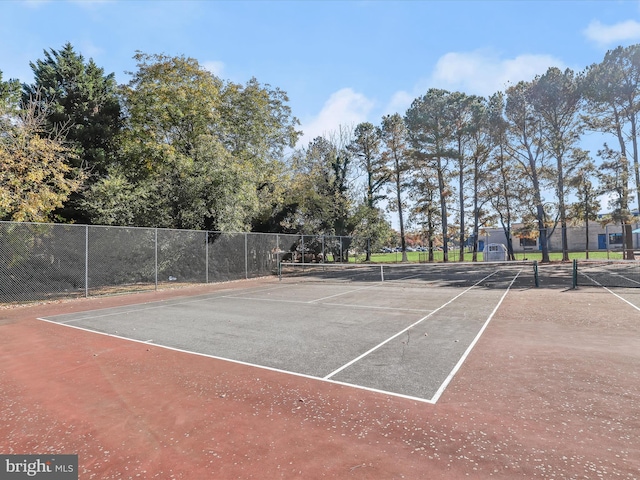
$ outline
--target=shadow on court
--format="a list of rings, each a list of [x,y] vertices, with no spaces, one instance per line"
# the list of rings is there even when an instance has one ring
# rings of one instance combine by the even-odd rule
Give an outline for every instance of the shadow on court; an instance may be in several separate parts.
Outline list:
[[[460,287],[416,288],[415,283],[392,279],[386,282],[314,283],[277,282],[258,288],[247,288],[196,297],[49,317],[44,320],[147,343],[316,378],[428,401],[435,401],[442,392],[456,367],[480,333],[503,296],[512,279],[495,275],[471,287]]]

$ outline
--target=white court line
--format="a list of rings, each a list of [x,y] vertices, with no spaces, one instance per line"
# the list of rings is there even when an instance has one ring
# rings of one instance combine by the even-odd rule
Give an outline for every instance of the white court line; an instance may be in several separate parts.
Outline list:
[[[315,300],[311,300],[307,303],[314,303],[321,302],[330,298],[339,297],[343,295],[347,295],[354,292],[359,292],[363,290],[368,290],[372,288],[383,286],[387,283],[391,283],[395,282],[399,283],[410,278],[418,277],[423,274],[417,273],[414,275],[410,275],[406,277],[399,278],[396,280],[385,280],[378,282],[376,282],[372,285],[368,285],[365,287],[360,288],[356,288],[352,290],[348,290],[345,292],[337,293],[334,295],[330,295],[326,297],[319,298]],[[326,305],[331,305],[327,303]]]
[[[368,285],[368,286],[350,290],[336,294],[321,298],[312,300],[304,301],[297,301],[293,300],[289,301],[285,300],[281,300],[284,302],[293,303],[302,303],[306,304],[318,302],[327,299],[351,293],[368,289],[372,288],[381,284],[382,283],[377,281],[375,285]],[[276,299],[265,299],[259,298],[245,297],[241,295],[226,295],[225,298],[233,298],[253,300],[279,301]],[[288,284],[289,287],[292,284]],[[285,288],[284,286],[280,288]],[[263,291],[268,291],[267,289]]]
[[[512,280],[504,293],[493,310],[476,336],[453,369],[432,398],[433,403],[435,404],[458,371],[472,350],[490,322],[505,298],[513,284],[522,271],[521,268]]]
[[[189,299],[175,302],[171,300],[161,300],[137,304],[140,308],[131,308],[127,310],[116,310],[122,307],[110,307],[94,310],[92,311],[99,312],[104,311],[105,313],[98,315],[83,316],[79,318],[63,321],[59,321],[54,323],[66,324],[81,321],[117,315],[122,315],[169,307],[176,305],[183,305],[213,300],[220,298],[226,298],[226,295],[217,295],[216,293],[204,294],[193,297]],[[61,314],[48,317],[51,318],[73,315],[74,314]],[[278,289],[282,287],[274,287],[266,290]],[[77,312],[80,314],[84,312]]]
[[[310,300],[306,301],[300,300],[292,300],[268,298],[235,296],[225,296],[216,298],[224,298],[246,300],[260,302],[266,302],[305,305],[315,305],[320,300]],[[367,305],[348,304],[332,303],[324,302],[319,305],[366,309],[399,311],[416,312],[420,312],[431,311],[428,309],[414,309],[398,307],[387,307]],[[335,296],[333,295],[325,298],[331,298]]]
[[[463,295],[483,281],[497,273],[493,272],[477,282],[429,314],[405,329],[359,357],[347,365],[324,377],[319,377],[241,361],[213,355],[153,343],[154,347],[228,362],[232,363],[295,376],[358,389],[429,404],[435,404],[448,384],[462,364],[464,360],[475,344],[504,299],[513,283],[522,270],[514,278],[489,317],[482,329],[449,376],[432,399],[427,399],[373,388],[334,380],[329,378],[372,351],[395,338]],[[105,336],[147,345],[151,344],[152,339],[144,341],[98,331],[52,320],[45,318],[36,318],[38,320]],[[179,302],[178,304],[191,302]]]
[[[483,281],[497,273],[497,271],[488,275],[463,291],[439,307],[420,319],[372,348],[362,354],[324,377],[324,379],[329,379],[350,366],[362,359],[412,328],[419,324],[447,306],[460,297],[465,294]]]
[[[320,302],[324,300],[336,297],[341,296],[360,291],[382,286],[387,283],[398,282],[412,278],[417,277],[421,275],[420,273],[408,276],[392,281],[390,280],[381,281],[377,281],[370,285],[363,287],[349,290],[317,299],[306,302],[309,303],[313,303]]]
[[[307,302],[309,303],[313,303],[320,302],[327,299],[333,298],[360,291],[370,289],[374,287],[379,286],[383,283],[381,282],[376,282],[372,285],[368,285],[368,286],[355,289],[324,297]]]
[[[629,305],[635,309],[639,311],[640,311],[640,307],[637,306],[632,303],[621,296],[617,294],[611,290],[590,277],[586,274],[581,272],[581,274],[588,278],[590,280],[616,297]]]
[[[203,353],[153,343],[154,347],[182,353],[184,353],[231,363],[294,376],[319,381],[326,383],[354,388],[401,398],[408,399],[423,403],[434,404],[431,400],[368,387],[336,381],[319,377],[251,363]],[[149,345],[152,340],[143,341],[111,334],[77,326],[65,324],[44,318],[36,318],[38,320],[95,334],[101,335],[135,343]]]
[[[626,276],[620,273],[614,272],[607,272],[609,275],[622,278],[630,282],[640,285],[640,282]],[[595,280],[591,278],[588,274],[584,273],[581,271],[578,272],[583,275],[593,282],[602,287],[607,288],[605,287]]]

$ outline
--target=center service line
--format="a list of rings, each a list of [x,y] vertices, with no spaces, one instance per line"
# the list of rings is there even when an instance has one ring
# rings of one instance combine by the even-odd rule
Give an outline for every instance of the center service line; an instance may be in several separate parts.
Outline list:
[[[314,303],[321,302],[328,299],[348,294],[384,285],[384,283],[393,282],[388,280],[384,281],[378,281],[373,284],[368,286],[350,290],[321,298],[309,301],[308,303]],[[400,281],[420,276],[420,274],[416,274],[410,276],[399,278]]]
[[[433,311],[394,335],[385,340],[346,364],[337,369],[326,376],[322,378],[327,380],[334,376],[338,373],[352,365],[358,361],[404,333],[419,324],[450,304],[482,282],[497,273],[497,271],[486,276],[451,299]]]

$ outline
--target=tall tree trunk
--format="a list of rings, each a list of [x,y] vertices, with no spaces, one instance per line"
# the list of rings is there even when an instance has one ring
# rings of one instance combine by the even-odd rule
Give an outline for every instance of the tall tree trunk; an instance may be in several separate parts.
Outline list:
[[[479,207],[478,203],[479,171],[478,159],[475,155],[474,162],[474,173],[473,206],[473,239],[474,241],[473,246],[472,261],[477,262],[478,241],[479,229]]]
[[[621,221],[623,229],[623,259],[634,260],[634,255],[631,228],[629,216],[629,203],[628,199],[629,195],[628,185],[629,179],[629,167],[625,143],[622,131],[619,115],[615,111],[616,127],[616,132],[621,150],[621,158],[623,162],[621,178],[622,190],[622,197],[620,200],[620,207]]]
[[[460,211],[459,218],[459,226],[460,230],[459,235],[459,260],[460,262],[464,261],[465,237],[465,225],[464,202],[464,165],[462,147],[460,140],[458,140],[459,172],[459,207]]]
[[[442,228],[443,250],[443,262],[448,262],[448,226],[447,217],[446,194],[446,187],[445,183],[441,157],[438,157],[437,162],[437,171],[439,191]]]
[[[459,238],[459,261],[464,261],[465,241],[465,226],[464,203],[464,194],[463,189],[464,181],[462,168],[462,164],[460,165],[459,182],[459,188],[460,190],[459,194],[460,222],[459,229],[460,227]]]
[[[396,156],[395,160],[396,166],[396,179],[397,205],[399,217],[400,229],[401,244],[402,258],[402,262],[407,262],[406,244],[405,235],[403,216],[402,202],[401,197],[401,184],[400,169],[399,160]]]
[[[529,159],[531,170],[531,175],[534,191],[534,198],[536,210],[536,216],[538,225],[539,237],[542,253],[542,262],[546,263],[550,262],[548,248],[548,236],[545,221],[546,216],[544,211],[544,207],[542,202],[538,177],[537,170],[535,167],[535,162],[530,152],[529,154]]]
[[[568,248],[567,227],[566,210],[564,195],[564,178],[562,156],[558,155],[557,163],[558,173],[558,179],[557,190],[559,206],[561,230],[562,248],[562,261],[569,261]]]
[[[631,120],[631,133],[633,152],[633,157],[635,178],[636,188],[636,196],[638,208],[638,212],[640,215],[640,170],[638,156],[637,131],[636,119],[635,115],[632,115]]]

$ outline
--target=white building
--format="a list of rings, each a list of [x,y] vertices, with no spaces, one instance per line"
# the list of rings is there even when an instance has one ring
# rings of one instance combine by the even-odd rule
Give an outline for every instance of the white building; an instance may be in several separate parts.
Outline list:
[[[587,242],[587,230],[585,226],[573,226],[567,227],[567,234],[568,250],[583,252],[587,250],[592,251],[611,251],[622,250],[623,241],[622,226],[612,224],[604,226],[597,222],[589,222],[588,233],[588,246]],[[512,240],[514,253],[522,253],[541,250],[540,238],[530,238],[518,233],[522,228],[522,224],[513,224],[512,229]],[[485,245],[497,243],[507,245],[505,233],[502,228],[486,228],[480,236],[478,250],[483,250]],[[562,251],[562,231],[559,224],[549,239],[548,247],[550,252]],[[633,233],[633,248],[638,249],[640,245],[640,233]],[[640,224],[632,224],[632,229],[638,229]],[[532,232],[537,236],[537,228]]]

